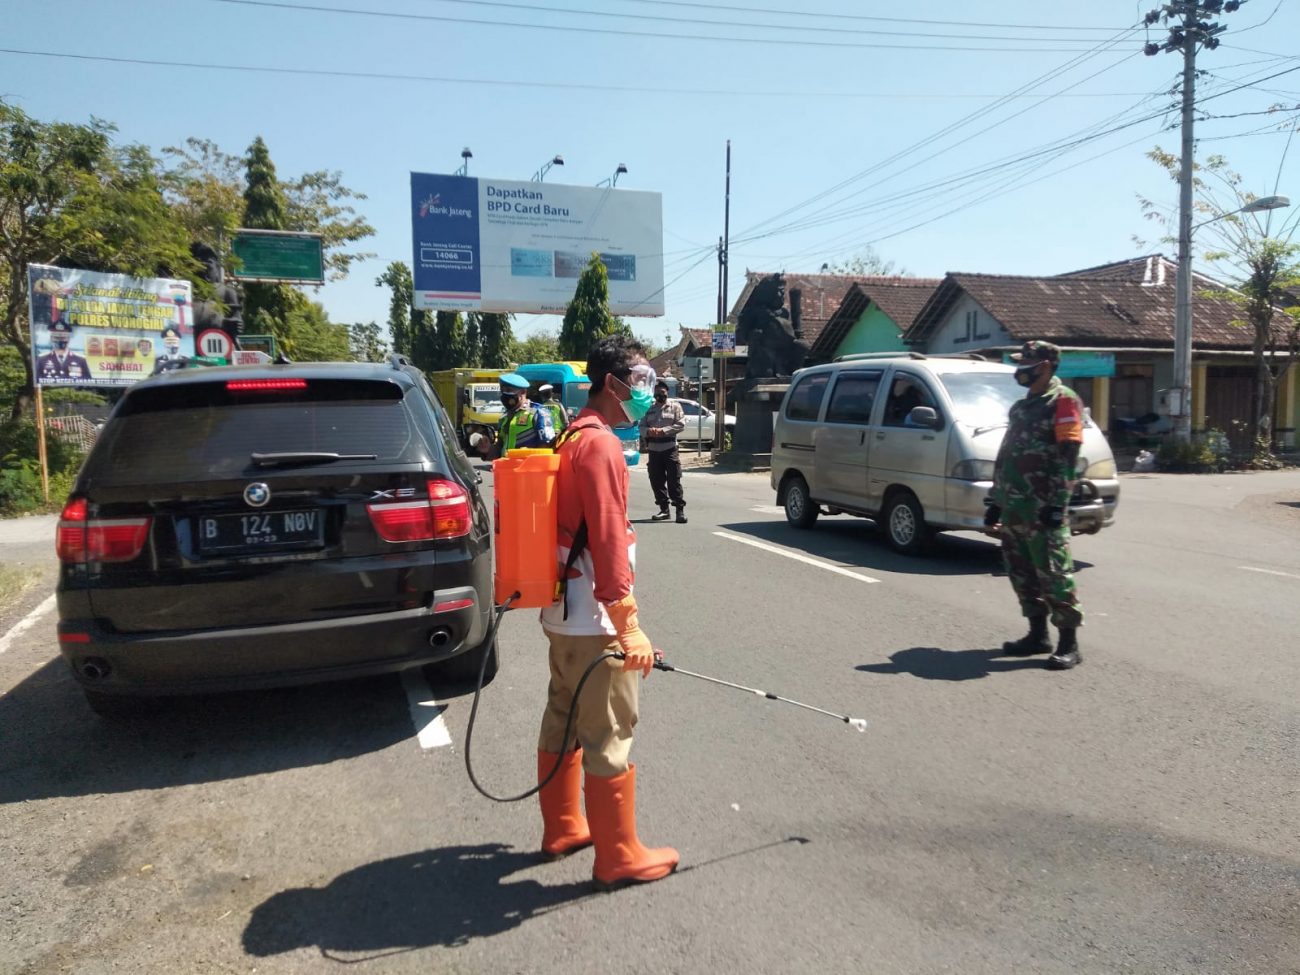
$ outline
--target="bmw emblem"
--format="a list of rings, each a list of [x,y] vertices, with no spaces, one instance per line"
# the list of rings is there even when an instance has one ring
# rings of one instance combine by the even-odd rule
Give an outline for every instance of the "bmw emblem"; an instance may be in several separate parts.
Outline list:
[[[244,489],[243,496],[246,503],[253,507],[260,507],[264,506],[269,502],[271,495],[270,488],[264,483],[256,482],[250,484]]]

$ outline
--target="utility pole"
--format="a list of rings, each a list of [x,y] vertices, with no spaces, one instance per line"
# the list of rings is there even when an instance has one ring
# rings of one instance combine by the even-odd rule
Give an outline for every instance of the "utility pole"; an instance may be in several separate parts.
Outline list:
[[[724,208],[724,234],[720,241],[718,254],[720,278],[718,326],[725,325],[728,308],[729,213],[731,166],[731,148],[729,138],[726,142],[726,166]],[[717,381],[715,429],[715,447],[720,452],[725,449],[726,387],[727,357],[716,357],[717,373]]]
[[[1178,261],[1175,287],[1174,382],[1169,404],[1175,440],[1186,443],[1191,441],[1193,419],[1192,344],[1192,230],[1195,139],[1194,126],[1196,56],[1201,45],[1210,51],[1220,45],[1217,36],[1227,28],[1209,22],[1204,18],[1224,12],[1236,12],[1240,0],[1178,0],[1146,14],[1145,23],[1148,28],[1163,18],[1166,23],[1174,22],[1164,45],[1148,42],[1143,51],[1149,56],[1163,52],[1181,51],[1183,58],[1181,125],[1181,149],[1179,181]]]

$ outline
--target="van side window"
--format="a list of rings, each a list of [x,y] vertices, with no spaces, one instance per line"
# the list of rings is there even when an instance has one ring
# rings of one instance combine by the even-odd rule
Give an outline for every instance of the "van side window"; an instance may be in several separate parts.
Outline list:
[[[786,418],[793,420],[808,420],[815,421],[818,417],[821,405],[830,377],[830,373],[818,373],[802,378],[792,391],[786,409]]]
[[[907,418],[912,409],[918,406],[927,406],[938,410],[937,404],[929,391],[920,380],[912,376],[903,374],[894,378],[886,405],[883,421],[884,426],[908,427]]]
[[[864,425],[869,424],[876,394],[883,372],[877,371],[868,373],[860,372],[845,372],[840,374],[832,392],[826,415],[826,422]]]

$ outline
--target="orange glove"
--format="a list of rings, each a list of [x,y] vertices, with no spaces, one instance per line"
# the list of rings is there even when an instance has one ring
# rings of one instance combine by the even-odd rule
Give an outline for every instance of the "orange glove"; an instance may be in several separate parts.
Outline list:
[[[644,676],[648,676],[655,662],[655,652],[651,643],[639,626],[636,600],[630,592],[626,597],[605,606],[616,631],[616,638],[624,654],[624,671],[641,670]]]

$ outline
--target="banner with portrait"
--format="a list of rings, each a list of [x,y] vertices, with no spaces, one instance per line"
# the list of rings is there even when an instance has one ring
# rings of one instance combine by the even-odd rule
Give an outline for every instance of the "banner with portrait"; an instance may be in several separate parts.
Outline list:
[[[41,386],[127,386],[151,375],[161,365],[195,355],[192,292],[190,281],[138,277],[28,264],[31,341],[35,382]]]

